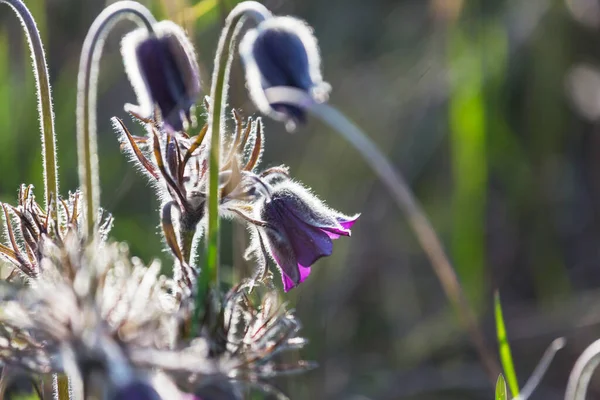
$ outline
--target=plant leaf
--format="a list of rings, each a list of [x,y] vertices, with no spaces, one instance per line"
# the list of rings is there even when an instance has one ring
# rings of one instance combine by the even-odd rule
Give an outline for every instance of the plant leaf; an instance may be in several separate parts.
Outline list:
[[[500,374],[497,381],[496,385],[495,394],[495,400],[506,400],[508,399],[507,392],[506,382],[503,375],[501,374]]]
[[[519,394],[519,386],[514,367],[510,346],[508,342],[499,293],[496,291],[494,298],[494,304],[496,327],[500,357],[502,365],[512,396],[516,398]]]

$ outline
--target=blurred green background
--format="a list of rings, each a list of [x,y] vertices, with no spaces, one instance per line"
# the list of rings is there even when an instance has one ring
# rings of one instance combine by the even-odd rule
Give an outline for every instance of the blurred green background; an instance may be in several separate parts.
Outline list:
[[[264,3],[276,13],[297,15],[313,25],[322,50],[325,77],[333,86],[331,101],[365,129],[410,181],[450,254],[493,353],[497,354],[493,313],[493,291],[499,289],[519,382],[523,384],[553,338],[565,335],[568,345],[557,357],[533,399],[562,399],[570,369],[579,353],[600,334],[600,22],[600,3],[592,0],[269,0]],[[336,241],[334,255],[317,263],[309,280],[285,296],[297,310],[310,343],[301,356],[319,362],[320,368],[308,374],[276,381],[294,399],[493,399],[493,387],[422,251],[391,198],[354,150],[318,121],[313,121],[292,136],[280,125],[268,121],[263,166],[288,165],[294,177],[309,186],[331,206],[346,213],[363,213],[350,238]],[[159,257],[170,267],[158,234],[158,203],[148,184],[121,153],[108,119],[112,116],[126,117],[122,104],[136,101],[124,74],[118,50],[120,36],[133,27],[124,22],[110,35],[101,67],[99,97],[99,145],[103,206],[115,215],[114,238],[129,241],[132,253],[147,261]],[[8,7],[1,7],[0,20],[0,201],[14,203],[20,182],[33,183],[42,199],[40,143],[30,60],[17,20]],[[54,95],[62,194],[77,187],[75,128],[76,73],[85,32],[107,2],[96,0],[25,0],[37,21],[45,42]],[[223,17],[236,1],[142,0],[161,19],[170,18],[184,25],[197,45],[204,85],[208,88],[213,55]],[[222,260],[236,271],[248,270],[241,256],[247,240],[242,227],[225,224]],[[256,113],[245,92],[240,62],[234,61],[231,104],[249,115]],[[600,398],[600,381],[597,381],[588,398]]]

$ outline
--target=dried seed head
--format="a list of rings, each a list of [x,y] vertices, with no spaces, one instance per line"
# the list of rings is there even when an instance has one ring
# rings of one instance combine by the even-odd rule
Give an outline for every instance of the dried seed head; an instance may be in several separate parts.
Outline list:
[[[271,88],[284,87],[299,89],[304,92],[315,101],[321,102],[326,100],[331,86],[323,81],[321,73],[321,59],[317,42],[310,27],[303,21],[290,17],[273,17],[261,22],[257,27],[246,34],[240,45],[240,53],[246,68],[246,81],[252,99],[260,111],[276,119],[285,121],[293,125],[304,122],[306,113],[294,103],[286,103],[284,99],[270,99],[267,90]]]
[[[133,31],[123,38],[121,50],[127,74],[138,98],[141,115],[148,118],[153,115],[154,106],[157,105],[166,128],[171,131],[180,131],[184,129],[184,124],[193,123],[191,110],[201,92],[199,69],[193,46],[181,27],[170,21],[162,21],[154,25],[154,32],[150,33],[144,28]]]

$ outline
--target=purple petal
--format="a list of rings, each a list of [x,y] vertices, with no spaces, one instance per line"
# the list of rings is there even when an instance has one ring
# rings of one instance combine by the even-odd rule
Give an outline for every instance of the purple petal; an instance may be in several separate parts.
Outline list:
[[[310,274],[312,268],[298,264],[298,268],[299,270],[300,276],[298,284],[295,284],[282,270],[282,279],[284,287],[284,290],[286,293],[297,286],[301,283],[305,281]]]
[[[358,214],[354,216],[349,218],[345,217],[336,217],[341,226],[346,229],[350,229],[358,219],[360,216],[360,214]]]
[[[300,278],[299,283],[300,283],[304,282],[311,272],[311,267],[309,266],[304,266],[300,264],[298,264],[299,269],[300,273]]]
[[[281,273],[285,292],[296,286],[295,280],[299,281],[300,277],[294,252],[285,238],[281,235],[274,232],[265,231],[270,243],[269,247],[271,254],[279,268]]]
[[[287,276],[283,270],[282,271],[282,279],[284,287],[284,292],[288,292],[295,287],[296,287],[296,284]]]
[[[336,228],[331,228],[329,227],[325,228],[321,227],[320,229],[329,236],[330,239],[337,239],[341,236],[350,236],[350,231],[348,230]]]
[[[333,248],[332,242],[328,234],[321,229],[314,227],[299,219],[292,213],[288,213],[288,217],[284,226],[286,232],[299,264],[310,266],[322,257],[331,255]]]
[[[320,227],[320,229],[326,233],[331,239],[337,239],[341,236],[350,236],[351,234],[350,229],[354,224],[357,220],[361,214],[357,214],[357,215],[349,218],[344,216],[340,216],[336,217],[337,220],[343,229],[341,229],[334,227]]]
[[[296,32],[292,32],[286,29],[271,28],[263,29],[259,31],[254,43],[252,51],[257,65],[264,79],[263,86],[287,86],[294,87],[308,91],[313,85],[312,79],[310,73],[310,67],[308,55],[306,51],[305,45]]]

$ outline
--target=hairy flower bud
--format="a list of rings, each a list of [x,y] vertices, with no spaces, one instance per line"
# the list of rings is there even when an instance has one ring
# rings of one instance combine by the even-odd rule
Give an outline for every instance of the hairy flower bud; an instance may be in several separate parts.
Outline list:
[[[193,46],[181,27],[170,21],[162,21],[154,25],[154,32],[150,33],[144,28],[133,31],[123,38],[121,50],[127,75],[136,93],[140,108],[139,113],[145,117],[152,117],[155,104],[157,105],[166,128],[171,131],[180,131],[184,129],[184,123],[191,123],[191,110],[201,92],[199,69]]]
[[[289,291],[305,280],[311,272],[311,265],[322,257],[331,255],[333,249],[332,240],[337,239],[341,236],[350,236],[350,229],[360,215],[347,216],[329,208],[306,189],[299,185],[290,181],[286,181],[275,186],[270,197],[260,206],[259,216],[265,223],[264,233],[266,237],[271,256],[280,268],[285,292]]]
[[[310,27],[303,21],[290,17],[273,17],[261,22],[257,27],[246,34],[240,45],[240,53],[246,69],[246,81],[252,99],[260,111],[276,119],[284,121],[292,126],[305,121],[305,111],[294,102],[286,103],[285,99],[270,99],[269,94],[270,88],[284,87],[298,89],[305,93],[311,99],[318,102],[326,101],[331,86],[323,81],[320,69],[321,60],[317,43]]]

